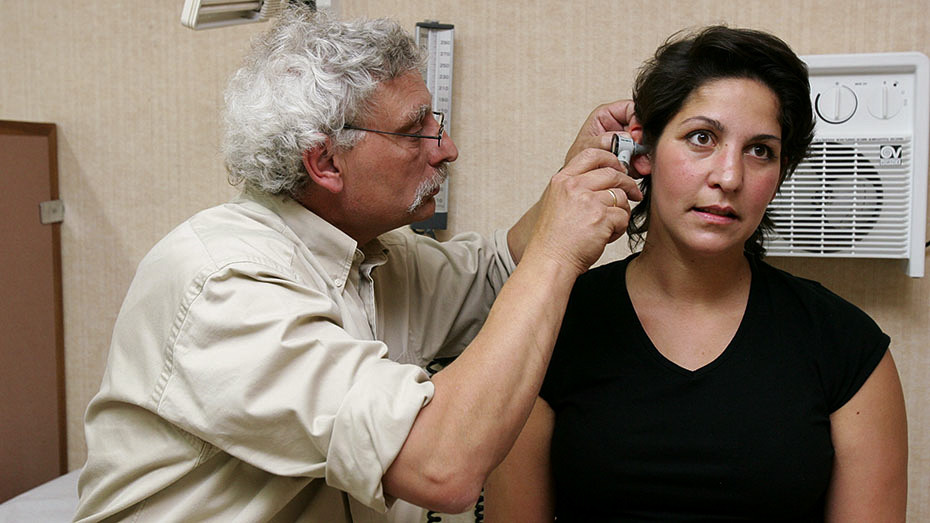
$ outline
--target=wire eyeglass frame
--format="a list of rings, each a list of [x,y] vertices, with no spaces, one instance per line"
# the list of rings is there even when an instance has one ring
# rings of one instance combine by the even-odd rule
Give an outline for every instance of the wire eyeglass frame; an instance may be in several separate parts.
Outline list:
[[[433,111],[431,112],[438,119],[439,125],[438,133],[436,136],[419,134],[395,132],[372,129],[359,127],[347,124],[343,126],[343,129],[372,132],[380,134],[426,139],[432,139],[437,140],[437,147],[441,147],[441,141],[444,131],[444,120],[445,116],[443,112]]]

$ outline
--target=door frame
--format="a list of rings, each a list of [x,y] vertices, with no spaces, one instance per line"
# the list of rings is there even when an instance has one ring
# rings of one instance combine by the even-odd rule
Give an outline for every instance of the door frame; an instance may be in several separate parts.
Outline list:
[[[52,244],[52,253],[54,303],[56,379],[58,406],[58,420],[59,474],[67,473],[67,435],[64,342],[62,276],[61,243],[61,223],[46,224],[51,228]],[[49,191],[49,200],[59,200],[57,144],[57,126],[53,123],[41,123],[0,120],[0,134],[44,137],[48,145]]]

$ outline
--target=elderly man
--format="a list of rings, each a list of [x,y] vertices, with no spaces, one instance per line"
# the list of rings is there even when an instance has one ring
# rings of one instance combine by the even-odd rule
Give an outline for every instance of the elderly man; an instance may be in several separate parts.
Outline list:
[[[475,502],[488,474],[506,455],[526,419],[541,384],[572,284],[626,228],[630,200],[642,196],[609,149],[610,137],[630,120],[628,102],[601,107],[592,113],[541,199],[513,228],[488,240],[469,233],[441,243],[396,228],[431,216],[446,162],[455,161],[458,151],[431,109],[431,99],[419,72],[423,59],[411,38],[394,23],[382,20],[342,23],[293,7],[256,45],[227,88],[225,156],[232,181],[244,184],[242,195],[230,203],[200,212],[168,234],[141,262],[116,323],[105,377],[85,416],[88,458],[80,483],[79,521],[416,521],[423,507],[457,513]],[[462,355],[431,379],[421,368],[435,358]]]

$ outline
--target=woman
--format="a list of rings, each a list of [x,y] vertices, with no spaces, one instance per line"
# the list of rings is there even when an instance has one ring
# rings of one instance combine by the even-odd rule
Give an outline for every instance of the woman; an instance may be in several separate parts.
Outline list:
[[[635,112],[642,127],[631,131],[651,152],[632,161],[641,175],[644,200],[634,209],[629,238],[643,249],[624,260],[591,270],[576,283],[538,404],[509,456],[492,476],[486,488],[486,521],[560,521],[663,520],[900,521],[905,520],[907,447],[904,402],[887,337],[865,313],[814,282],[794,277],[763,262],[763,233],[770,224],[765,211],[783,180],[796,168],[811,141],[813,128],[806,67],[782,40],[758,31],[713,27],[668,41],[642,69],[634,87]]]

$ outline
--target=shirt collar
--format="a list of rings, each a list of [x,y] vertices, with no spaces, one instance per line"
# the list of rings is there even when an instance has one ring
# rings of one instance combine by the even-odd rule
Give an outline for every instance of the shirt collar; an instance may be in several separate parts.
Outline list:
[[[355,240],[341,230],[306,208],[288,195],[272,195],[247,191],[240,195],[239,200],[253,201],[270,210],[280,217],[285,224],[314,255],[318,259],[327,275],[336,287],[344,287],[356,258],[364,265],[380,265],[386,262],[388,250],[384,244],[377,238],[360,248]]]

